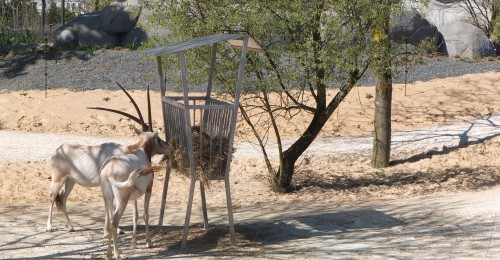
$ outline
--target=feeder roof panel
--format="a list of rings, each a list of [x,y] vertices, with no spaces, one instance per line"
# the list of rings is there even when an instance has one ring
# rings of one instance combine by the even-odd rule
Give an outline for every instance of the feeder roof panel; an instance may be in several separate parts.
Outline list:
[[[252,38],[247,35],[237,34],[218,34],[194,39],[179,43],[163,46],[158,47],[145,50],[146,53],[151,54],[155,56],[163,56],[167,54],[181,52],[186,50],[209,45],[222,41],[226,41],[234,47],[242,49],[243,45],[243,41],[245,37],[249,37],[248,46],[248,51],[262,52],[264,51]]]

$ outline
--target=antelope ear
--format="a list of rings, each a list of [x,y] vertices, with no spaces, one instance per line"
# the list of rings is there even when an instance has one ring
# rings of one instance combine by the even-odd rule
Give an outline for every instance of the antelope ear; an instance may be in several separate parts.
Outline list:
[[[140,136],[143,132],[135,127],[136,126],[132,125],[131,126],[137,135]]]

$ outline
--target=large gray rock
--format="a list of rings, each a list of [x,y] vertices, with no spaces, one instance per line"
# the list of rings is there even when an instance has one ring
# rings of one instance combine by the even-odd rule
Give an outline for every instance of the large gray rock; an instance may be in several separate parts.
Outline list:
[[[138,47],[144,42],[148,40],[148,36],[146,32],[139,27],[134,27],[131,31],[120,37],[120,44],[125,47],[129,47],[134,49]]]
[[[419,44],[425,39],[431,39],[437,47],[438,33],[437,28],[424,18],[420,14],[417,10],[412,10],[394,18],[395,24],[390,27],[390,35],[391,39],[400,42],[414,44]]]
[[[112,34],[116,34],[127,33],[133,29],[136,24],[142,10],[142,6],[135,1],[118,0],[105,7],[101,12],[101,18],[102,28],[107,32]]]
[[[440,52],[446,53],[451,57],[459,56],[465,58],[471,58],[491,56],[494,56],[494,51],[488,38],[480,28],[465,22],[457,21],[456,22],[445,25],[441,27],[440,32],[442,35],[444,42],[440,48]]]
[[[425,1],[403,0],[403,5],[408,9],[416,9],[432,24],[436,26],[439,31],[444,25],[453,23],[457,21],[470,21],[471,17],[467,10],[463,0],[435,0]],[[483,8],[475,4],[475,1],[471,1],[471,3],[478,16],[478,17],[482,17],[482,13],[487,13],[491,14],[491,11],[487,11]],[[485,21],[487,20],[481,19],[479,24],[483,25],[487,22]]]
[[[108,33],[102,29],[100,19],[100,11],[96,12],[92,12],[80,15],[74,19],[55,30],[53,34],[54,38],[54,45],[58,46],[79,45],[84,47],[94,45],[104,46],[105,45],[112,47],[116,46],[119,42],[119,38],[116,36]]]

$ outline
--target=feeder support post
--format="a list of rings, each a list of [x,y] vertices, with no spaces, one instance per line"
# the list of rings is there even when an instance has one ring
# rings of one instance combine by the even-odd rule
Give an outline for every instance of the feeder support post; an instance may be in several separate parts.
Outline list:
[[[211,93],[213,84],[213,80],[215,68],[216,58],[217,47],[217,43],[214,43],[212,49],[212,53],[210,65],[210,69],[209,73],[207,89],[206,93],[206,97],[209,98],[210,98]]]
[[[244,69],[246,61],[247,48],[248,44],[248,37],[245,37],[243,40],[242,50],[238,75],[235,97],[233,111],[230,124],[229,145],[229,151],[232,151],[233,147],[235,129],[240,96],[241,92],[241,86],[244,74]],[[229,226],[231,238],[231,242],[232,246],[236,246],[236,236],[234,226],[234,220],[233,215],[231,194],[230,187],[229,172],[232,156],[228,156],[226,164],[226,170],[224,178],[228,215]]]
[[[157,56],[157,65],[159,77],[160,85],[160,89],[161,97],[165,96],[166,89],[164,77],[162,66],[162,63],[161,56]]]
[[[181,80],[183,88],[184,113],[185,119],[185,125],[187,141],[187,149],[189,161],[189,166],[191,171],[190,186],[188,198],[188,203],[186,213],[185,222],[182,241],[181,244],[181,250],[184,250],[187,244],[187,238],[189,230],[190,220],[196,180],[196,169],[194,159],[193,145],[192,136],[191,126],[190,109],[188,93],[187,78],[187,74],[185,62],[185,56],[183,51],[179,52],[179,57],[181,69]]]

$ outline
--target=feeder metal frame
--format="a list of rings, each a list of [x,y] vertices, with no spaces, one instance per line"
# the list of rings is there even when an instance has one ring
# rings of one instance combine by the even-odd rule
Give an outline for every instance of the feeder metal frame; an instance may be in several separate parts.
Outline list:
[[[238,34],[219,34],[206,37],[199,38],[179,43],[146,50],[146,53],[156,56],[158,70],[165,134],[167,143],[175,137],[186,150],[190,172],[190,187],[183,236],[181,246],[182,250],[186,247],[195,186],[197,178],[196,171],[196,165],[193,148],[192,127],[198,123],[200,127],[200,133],[208,130],[211,139],[213,134],[221,138],[228,138],[228,148],[226,156],[225,166],[222,170],[220,177],[215,179],[224,180],[227,204],[229,227],[232,245],[236,246],[236,240],[230,189],[229,174],[232,155],[236,122],[247,51],[263,52],[262,48],[249,36]],[[217,43],[226,41],[234,47],[242,50],[239,67],[236,89],[233,104],[211,98],[216,61]],[[190,96],[188,88],[185,50],[212,45],[212,49],[206,96]],[[183,97],[166,96],[166,85],[162,65],[162,56],[173,53],[178,54],[181,71],[181,81],[183,92]],[[169,163],[167,164],[161,203],[159,221],[159,226],[163,226],[163,220],[166,203],[172,158],[169,158]],[[208,217],[206,205],[205,188],[200,180],[200,189],[205,229],[208,229]],[[197,100],[205,103],[197,105]],[[219,154],[225,150],[221,148]],[[211,160],[214,155],[210,154]],[[212,138],[209,143],[212,145]]]

